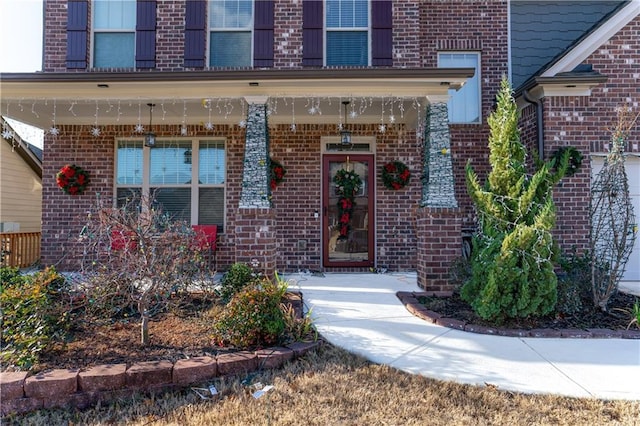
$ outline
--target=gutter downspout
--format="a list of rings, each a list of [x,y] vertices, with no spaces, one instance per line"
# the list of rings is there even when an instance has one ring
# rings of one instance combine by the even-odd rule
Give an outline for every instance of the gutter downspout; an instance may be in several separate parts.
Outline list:
[[[544,130],[543,123],[544,125],[543,114],[543,104],[541,100],[532,98],[528,90],[524,90],[522,93],[525,101],[536,106],[536,116],[537,136],[538,156],[540,161],[543,161],[544,157]]]

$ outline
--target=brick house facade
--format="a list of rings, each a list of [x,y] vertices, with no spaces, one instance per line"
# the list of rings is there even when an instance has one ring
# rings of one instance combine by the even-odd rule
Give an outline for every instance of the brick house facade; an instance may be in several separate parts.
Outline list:
[[[539,145],[537,140],[538,126],[542,127],[544,157],[548,158],[559,148],[565,146],[575,146],[584,156],[582,168],[574,175],[563,179],[553,193],[557,214],[557,224],[554,234],[565,253],[574,250],[583,254],[589,247],[590,220],[588,206],[591,184],[594,174],[593,162],[602,162],[609,149],[611,130],[616,124],[618,108],[626,106],[637,112],[640,105],[640,76],[638,65],[640,58],[640,6],[638,2],[617,3],[609,2],[606,6],[614,8],[610,14],[568,48],[545,65],[516,91],[516,96],[523,109],[521,113],[522,139],[529,147],[537,149]],[[638,214],[638,192],[632,188],[637,186],[640,131],[637,125],[631,130],[624,150],[627,154],[627,166],[637,218]],[[637,243],[627,266],[627,280],[636,281],[640,279],[640,251]],[[525,90],[533,100],[541,103],[541,120],[536,122],[536,105],[523,99]]]
[[[128,27],[135,40],[135,56],[129,66],[96,67],[99,56],[94,47],[100,40],[95,24],[96,3],[83,0],[45,0],[43,73],[2,75],[2,112],[46,129],[56,127],[57,132],[46,132],[43,168],[43,218],[42,263],[71,269],[77,264],[77,254],[69,242],[82,228],[87,210],[99,199],[115,203],[119,188],[118,154],[120,146],[140,146],[141,159],[157,148],[141,147],[145,135],[135,129],[150,122],[149,103],[154,104],[152,129],[159,141],[197,142],[192,149],[211,141],[224,143],[224,179],[213,186],[193,189],[191,193],[222,188],[222,215],[217,257],[220,270],[237,261],[256,262],[265,270],[366,271],[375,266],[394,271],[417,270],[419,285],[435,293],[452,291],[447,279],[449,263],[461,254],[463,233],[474,227],[474,211],[465,189],[464,166],[470,159],[482,178],[488,170],[487,123],[502,76],[509,75],[510,1],[372,1],[367,3],[367,58],[364,65],[330,65],[328,3],[320,1],[253,1],[248,65],[221,68],[211,62],[218,46],[212,42],[215,32],[212,7],[205,1],[182,2],[137,0],[135,25]],[[638,105],[638,15],[585,59],[605,80],[590,81],[590,95],[569,96],[544,90],[545,79],[520,87],[542,100],[544,120],[537,120],[535,106],[522,101],[522,138],[534,147],[539,122],[544,126],[544,156],[564,145],[574,145],[585,152],[604,151],[607,135],[601,127],[610,122],[615,104],[628,99]],[[589,159],[582,170],[556,192],[560,245],[584,248],[588,238]],[[335,241],[335,196],[330,181],[336,167],[360,167],[371,179],[357,205],[369,209],[353,219],[347,244]],[[475,74],[480,78],[478,121],[449,123],[448,99]],[[55,173],[66,163],[76,163],[91,172],[91,184],[83,194],[69,197],[56,186]],[[382,166],[398,159],[411,169],[411,182],[401,190],[386,189],[381,178]],[[479,59],[477,69],[440,66],[441,54],[469,53]],[[281,185],[271,191],[267,177],[269,157],[284,165],[288,173]],[[346,151],[339,143],[341,125],[352,132],[353,143]],[[190,220],[195,226],[206,214],[192,210]],[[638,152],[636,132],[628,150]],[[585,121],[595,138],[585,138]],[[222,56],[237,53],[222,46]]]

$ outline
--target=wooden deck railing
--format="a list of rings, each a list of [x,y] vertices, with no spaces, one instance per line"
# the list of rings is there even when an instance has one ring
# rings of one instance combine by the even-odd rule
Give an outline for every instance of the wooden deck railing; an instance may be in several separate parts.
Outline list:
[[[30,266],[40,260],[41,238],[41,232],[14,232],[10,233],[0,233],[1,262],[2,266],[17,267],[21,268]]]

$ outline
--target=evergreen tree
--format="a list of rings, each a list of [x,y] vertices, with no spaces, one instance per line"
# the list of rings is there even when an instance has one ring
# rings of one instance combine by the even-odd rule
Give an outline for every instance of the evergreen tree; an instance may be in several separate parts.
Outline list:
[[[557,281],[552,261],[554,254],[554,242],[550,231],[555,225],[555,209],[552,197],[552,187],[567,172],[568,154],[562,158],[557,172],[553,173],[554,161],[538,164],[535,174],[528,176],[526,169],[526,151],[520,140],[518,128],[518,112],[508,80],[503,79],[497,98],[497,109],[489,116],[490,136],[489,142],[491,170],[484,187],[478,182],[478,178],[471,165],[467,163],[466,172],[467,189],[478,213],[479,231],[473,240],[472,275],[461,289],[461,295],[482,318],[499,322],[506,318],[524,317],[548,314],[555,307],[557,296]]]

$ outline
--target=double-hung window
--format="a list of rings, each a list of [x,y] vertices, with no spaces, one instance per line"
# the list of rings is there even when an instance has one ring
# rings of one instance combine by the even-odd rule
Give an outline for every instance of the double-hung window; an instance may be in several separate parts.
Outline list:
[[[370,66],[369,55],[370,35],[369,0],[326,0],[325,21],[326,52],[325,57],[327,66]]]
[[[138,195],[147,196],[152,195],[154,199],[171,218],[193,224],[215,224],[222,233],[224,226],[225,190],[225,144],[223,140],[178,140],[159,140],[153,148],[144,147],[142,141],[132,140],[121,140],[117,142],[116,167],[116,195],[118,205],[122,205],[133,196]]]
[[[438,54],[438,66],[441,68],[474,68],[475,72],[473,77],[467,81],[463,87],[457,91],[449,89],[448,116],[450,123],[480,123],[481,100],[480,85],[480,54],[476,52],[442,52]]]
[[[95,68],[133,68],[135,64],[136,7],[136,0],[94,0],[92,5],[93,11],[93,64]]]
[[[209,62],[211,67],[252,67],[252,61],[253,0],[210,0],[209,5],[209,26],[210,30],[209,45]]]

